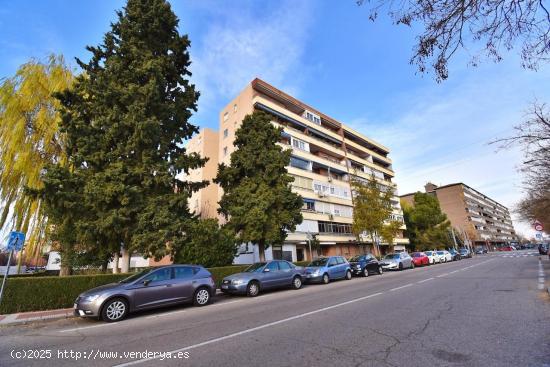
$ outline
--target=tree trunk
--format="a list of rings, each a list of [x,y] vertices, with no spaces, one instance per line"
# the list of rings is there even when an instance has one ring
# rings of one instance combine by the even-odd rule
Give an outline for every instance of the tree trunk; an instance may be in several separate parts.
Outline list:
[[[113,262],[113,274],[118,274],[119,272],[119,251],[115,252]]]
[[[130,260],[131,254],[129,250],[127,249],[126,245],[124,245],[121,252],[122,256],[121,257],[121,273],[128,273],[130,270]]]
[[[72,274],[72,264],[71,266],[73,251],[72,246],[68,245],[62,245],[62,250],[64,250],[60,252],[61,261],[60,266],[60,271],[59,276],[68,276]]]
[[[258,246],[260,262],[264,262],[265,260],[265,243],[262,239],[262,241],[259,241]]]

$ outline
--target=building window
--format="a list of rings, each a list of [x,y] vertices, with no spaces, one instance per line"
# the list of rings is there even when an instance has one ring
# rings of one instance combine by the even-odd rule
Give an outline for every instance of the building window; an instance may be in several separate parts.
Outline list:
[[[227,146],[226,148],[225,146],[223,149],[223,155],[226,156],[227,156],[228,150]]]
[[[308,190],[312,190],[312,179],[311,179],[304,177],[293,175],[291,175],[294,179],[293,183],[292,181],[292,186]]]
[[[305,160],[300,159],[295,157],[291,157],[290,162],[290,166],[301,169],[306,170],[310,170],[310,162]]]
[[[310,199],[303,199],[303,203],[302,210],[313,211],[315,210],[315,201]]]
[[[228,134],[228,129],[225,129],[223,133],[223,137],[226,138],[227,138]]]
[[[237,111],[237,104],[234,104],[233,108],[233,112],[236,113]]]
[[[319,125],[321,124],[321,121],[320,116],[317,115],[311,112],[306,110],[303,115],[303,117],[312,122]]]
[[[229,115],[228,112],[225,112],[223,117],[223,121],[225,122],[227,121],[229,117],[227,116]]]
[[[295,138],[291,138],[293,147],[304,151],[309,151],[309,144],[301,140]]]
[[[319,233],[325,233],[346,234],[350,234],[352,233],[351,228],[351,224],[342,223],[328,222],[320,221],[318,222],[319,228]]]

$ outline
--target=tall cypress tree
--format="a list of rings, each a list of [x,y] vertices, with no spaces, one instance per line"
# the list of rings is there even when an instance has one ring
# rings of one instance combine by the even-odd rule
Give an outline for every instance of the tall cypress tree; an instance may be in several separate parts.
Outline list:
[[[176,178],[178,174],[204,165],[205,161],[195,154],[187,154],[181,143],[199,130],[188,121],[196,107],[199,94],[188,80],[190,60],[188,50],[190,43],[188,37],[178,33],[178,20],[166,0],[129,0],[123,10],[117,12],[118,19],[105,34],[102,45],[86,48],[93,54],[88,64],[76,59],[85,72],[77,78],[74,89],[65,92],[59,96],[63,106],[63,128],[68,138],[68,151],[75,173],[85,178],[84,199],[93,214],[93,220],[88,221],[86,232],[97,232],[97,238],[110,242],[105,244],[111,248],[123,247],[122,271],[127,271],[129,266],[129,252],[133,250],[159,258],[168,252],[166,244],[173,244],[185,231],[185,222],[191,218],[187,205],[188,195],[202,184],[192,184]]]
[[[286,172],[286,167],[289,163],[291,154],[290,150],[284,150],[276,143],[280,140],[281,128],[277,129],[271,124],[269,115],[264,112],[257,111],[245,117],[241,126],[236,133],[235,145],[236,151],[231,154],[231,166],[221,164],[218,169],[218,174],[215,181],[223,188],[224,193],[220,202],[220,212],[228,218],[228,226],[233,230],[240,241],[258,244],[261,261],[265,260],[265,249],[271,245],[283,244],[288,231],[294,231],[297,224],[301,223],[302,219],[301,210],[302,198],[291,191],[290,184],[294,179]]]

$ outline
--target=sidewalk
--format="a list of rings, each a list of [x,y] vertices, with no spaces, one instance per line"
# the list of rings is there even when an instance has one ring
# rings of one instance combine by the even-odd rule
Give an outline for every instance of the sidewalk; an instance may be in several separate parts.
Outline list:
[[[0,326],[10,325],[30,322],[46,320],[55,319],[59,319],[73,317],[73,308],[68,308],[66,309],[59,309],[42,311],[28,312],[18,313],[12,314],[0,315]]]

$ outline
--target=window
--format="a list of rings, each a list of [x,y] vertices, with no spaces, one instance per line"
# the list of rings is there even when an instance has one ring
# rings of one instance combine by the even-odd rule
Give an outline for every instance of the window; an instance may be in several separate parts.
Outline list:
[[[346,234],[350,234],[352,233],[351,228],[351,224],[329,222],[319,221],[318,223],[319,229],[319,233],[325,233]]]
[[[276,261],[271,261],[265,268],[270,270],[270,272],[277,271],[279,270],[278,262]]]
[[[307,199],[303,199],[303,204],[302,209],[305,210],[311,211],[315,211],[315,201],[313,200]]]
[[[226,148],[225,146],[223,149],[223,155],[226,156],[227,156],[228,150],[227,146]]]
[[[303,115],[303,117],[312,122],[319,125],[321,124],[321,119],[318,115],[306,110]]]
[[[345,262],[345,260],[341,257],[337,257],[337,263],[340,264],[344,264]]]
[[[280,271],[281,270],[290,270],[291,268],[292,267],[288,263],[284,261],[280,261],[279,264]]]
[[[226,122],[228,120],[229,116],[228,112],[225,112],[223,116],[223,121]]]
[[[328,266],[332,266],[337,265],[337,261],[336,258],[330,258],[329,263],[328,261]]]
[[[226,138],[228,137],[228,129],[225,129],[223,133],[223,137]]]
[[[152,282],[163,281],[172,279],[171,278],[171,268],[162,268],[152,273],[148,276],[143,279],[145,280],[143,281],[148,280]]]
[[[192,277],[195,273],[194,269],[190,267],[175,267],[174,270],[174,278],[177,279],[188,279]]]
[[[294,180],[291,185],[303,189],[312,190],[312,180],[308,178],[300,176],[292,175],[291,175],[294,179]]]
[[[233,112],[236,113],[237,111],[237,104],[234,104],[233,108]]]
[[[293,147],[304,151],[309,151],[309,144],[301,140],[295,138],[291,138]]]
[[[310,162],[305,160],[300,159],[295,157],[291,157],[290,162],[290,166],[301,169],[306,170],[310,170]]]

